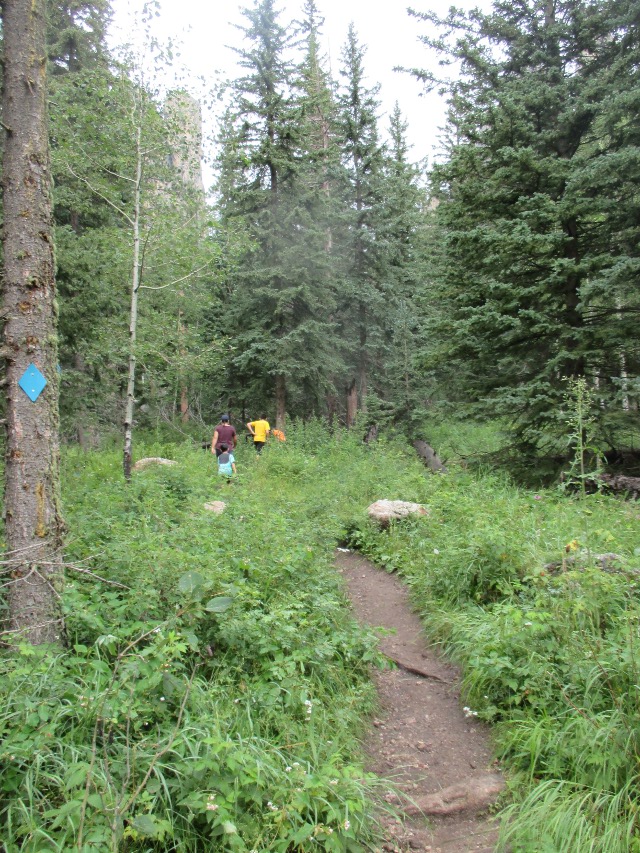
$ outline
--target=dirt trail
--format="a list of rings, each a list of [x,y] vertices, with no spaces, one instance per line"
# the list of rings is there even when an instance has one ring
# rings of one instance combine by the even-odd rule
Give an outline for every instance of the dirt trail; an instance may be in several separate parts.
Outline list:
[[[503,783],[493,763],[487,728],[472,716],[466,716],[459,702],[458,673],[425,640],[419,618],[411,609],[406,588],[396,577],[378,569],[360,555],[338,551],[335,564],[344,577],[355,614],[359,621],[392,632],[380,640],[381,651],[402,663],[402,668],[375,673],[381,709],[365,744],[370,770],[393,783],[408,799],[401,804],[406,816],[404,824],[388,821],[389,840],[383,849],[402,851],[430,851],[434,853],[489,853],[495,849],[497,830],[486,813],[486,803],[493,799]],[[415,675],[415,669],[425,674]]]

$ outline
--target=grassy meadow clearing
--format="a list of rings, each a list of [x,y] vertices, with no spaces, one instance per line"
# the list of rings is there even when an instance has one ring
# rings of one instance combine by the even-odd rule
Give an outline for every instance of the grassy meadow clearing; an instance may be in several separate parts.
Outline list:
[[[68,524],[67,579],[63,597],[68,645],[56,651],[14,642],[0,657],[0,835],[7,853],[69,851],[359,851],[377,849],[373,805],[379,783],[362,769],[359,738],[375,703],[368,670],[379,661],[374,635],[354,624],[331,559],[336,543],[347,543],[405,579],[428,631],[463,666],[465,703],[495,726],[496,748],[510,777],[502,842],[519,851],[637,851],[638,619],[638,506],[599,494],[581,497],[550,488],[536,491],[516,487],[500,470],[458,465],[468,446],[492,451],[498,439],[490,429],[448,428],[435,446],[449,458],[450,474],[430,475],[401,438],[366,447],[358,436],[312,424],[291,426],[286,443],[269,446],[258,460],[248,444],[237,448],[238,480],[219,483],[212,454],[156,437],[138,445],[138,455],[165,456],[179,464],[137,472],[128,487],[122,480],[119,450],[86,453],[67,448],[63,468],[64,507]],[[378,531],[366,519],[366,506],[377,498],[416,500],[429,506],[429,516]],[[226,511],[218,517],[203,508],[208,500],[225,500]],[[603,567],[597,555],[616,553]]]

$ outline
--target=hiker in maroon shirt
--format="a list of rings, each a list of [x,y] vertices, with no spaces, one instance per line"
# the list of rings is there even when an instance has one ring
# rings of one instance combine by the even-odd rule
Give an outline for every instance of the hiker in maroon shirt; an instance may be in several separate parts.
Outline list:
[[[236,448],[237,440],[237,436],[235,428],[229,424],[229,414],[222,414],[221,421],[215,428],[212,440],[211,448],[211,452],[216,454],[218,458],[222,452],[221,445],[225,443],[230,451]]]

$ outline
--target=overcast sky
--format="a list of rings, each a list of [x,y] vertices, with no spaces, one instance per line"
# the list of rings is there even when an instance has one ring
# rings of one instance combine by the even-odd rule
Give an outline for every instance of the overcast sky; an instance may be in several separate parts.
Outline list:
[[[430,3],[423,0],[382,0],[378,3],[367,0],[316,0],[316,4],[324,19],[324,46],[334,77],[338,77],[341,51],[344,44],[349,23],[353,21],[360,41],[367,48],[364,61],[368,87],[380,82],[381,119],[380,130],[386,135],[388,116],[397,100],[409,125],[408,134],[413,160],[432,159],[438,148],[439,129],[444,123],[446,106],[437,94],[424,95],[422,87],[411,75],[392,71],[395,66],[435,68],[435,60],[417,37],[426,31],[426,25],[407,14],[407,6],[412,5],[417,9],[434,8],[444,15],[451,4],[446,0],[434,0]],[[244,22],[240,9],[252,5],[251,1],[238,3],[218,0],[161,0],[160,15],[153,23],[154,33],[161,39],[171,38],[182,45],[181,56],[175,68],[183,84],[186,76],[191,93],[202,99],[215,82],[236,76],[235,54],[226,46],[242,44],[242,34],[232,25]],[[133,31],[131,12],[142,7],[142,0],[112,0],[115,16],[111,39],[113,45],[130,39]],[[281,24],[300,16],[302,1],[281,0],[277,7],[282,9]],[[456,6],[466,8],[480,4],[471,0],[458,0]]]

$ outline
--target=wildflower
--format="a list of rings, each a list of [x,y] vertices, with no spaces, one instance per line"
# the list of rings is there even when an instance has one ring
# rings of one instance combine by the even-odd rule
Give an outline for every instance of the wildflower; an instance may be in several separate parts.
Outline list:
[[[285,766],[285,772],[289,773],[290,771],[291,773],[292,768],[291,766],[287,766],[286,768]]]
[[[344,828],[345,830],[349,830],[351,825],[349,820],[347,818],[344,822]]]
[[[535,500],[540,500],[543,498],[539,495],[534,495],[533,498]]]
[[[440,552],[439,549],[435,548],[434,547],[433,552],[435,555],[439,555]]]
[[[219,808],[218,804],[212,802],[208,802],[206,806],[206,810],[211,811],[215,811]]]
[[[462,709],[466,717],[471,717],[478,716],[478,712],[477,711],[473,711],[470,707],[466,706]]]
[[[278,806],[277,806],[270,801],[267,802],[267,807],[272,811],[279,811]]]
[[[532,626],[532,622],[528,621],[524,623],[524,626],[528,627]]]
[[[165,697],[163,696],[161,696],[160,699],[161,702],[164,702],[165,701]]]
[[[578,550],[579,545],[578,540],[574,539],[565,546],[565,550],[567,553]]]
[[[331,779],[329,784],[334,785],[334,786],[338,784],[338,780],[337,779],[333,779],[332,781]]]

